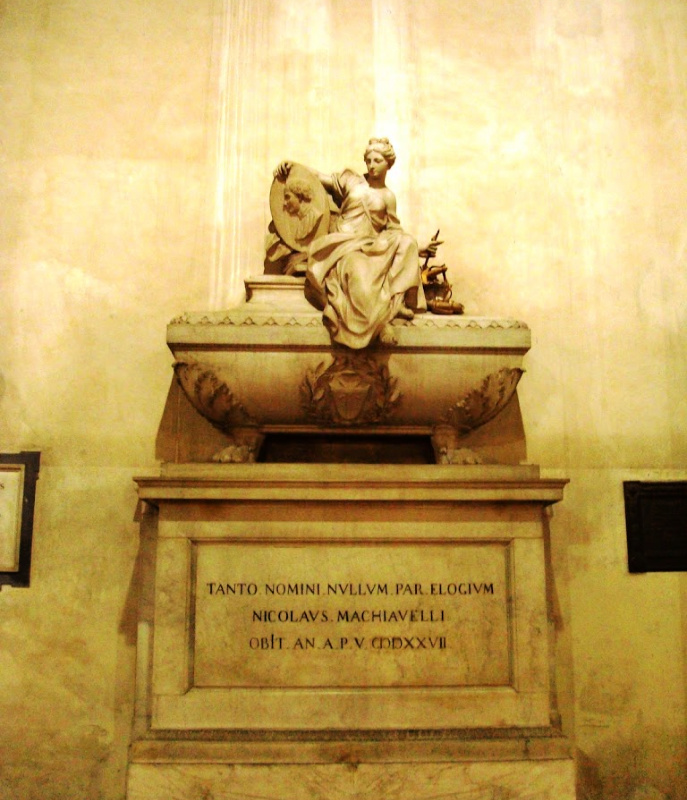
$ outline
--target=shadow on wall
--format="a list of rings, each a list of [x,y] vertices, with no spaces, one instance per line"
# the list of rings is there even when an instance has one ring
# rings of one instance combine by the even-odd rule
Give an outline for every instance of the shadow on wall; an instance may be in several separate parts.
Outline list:
[[[634,775],[639,759],[637,749],[627,745],[605,748],[606,761],[608,765],[607,774],[602,778],[599,764],[578,748],[576,754],[577,766],[577,793],[579,800],[679,800],[680,794],[666,794],[656,787]]]

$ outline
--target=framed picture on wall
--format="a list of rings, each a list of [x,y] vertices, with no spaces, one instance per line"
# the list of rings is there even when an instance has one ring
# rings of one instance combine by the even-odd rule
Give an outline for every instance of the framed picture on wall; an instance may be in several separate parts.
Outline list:
[[[625,514],[628,549],[628,565],[630,573],[674,571],[687,571],[687,481],[654,482],[629,481],[624,483]]]
[[[5,585],[24,587],[29,585],[36,485],[40,463],[40,453],[31,451],[16,453],[0,453],[0,586]]]

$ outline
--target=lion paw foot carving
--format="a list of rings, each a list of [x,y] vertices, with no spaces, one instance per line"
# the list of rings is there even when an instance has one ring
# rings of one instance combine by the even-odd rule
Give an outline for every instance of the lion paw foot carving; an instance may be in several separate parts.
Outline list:
[[[257,453],[257,447],[253,445],[239,445],[233,444],[224,448],[212,456],[213,462],[222,463],[252,463],[256,461]]]
[[[463,465],[476,465],[484,463],[482,458],[475,452],[468,448],[451,449],[443,446],[439,451],[438,463],[442,464]]]

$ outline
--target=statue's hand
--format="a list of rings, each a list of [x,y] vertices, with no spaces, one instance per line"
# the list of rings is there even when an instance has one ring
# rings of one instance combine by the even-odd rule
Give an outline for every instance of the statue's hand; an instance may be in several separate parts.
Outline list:
[[[284,181],[286,180],[292,167],[292,162],[286,161],[282,161],[277,167],[274,171],[273,176],[278,179]]]
[[[432,239],[423,248],[419,250],[419,256],[422,258],[434,258],[436,255],[438,247],[444,242],[444,240]]]

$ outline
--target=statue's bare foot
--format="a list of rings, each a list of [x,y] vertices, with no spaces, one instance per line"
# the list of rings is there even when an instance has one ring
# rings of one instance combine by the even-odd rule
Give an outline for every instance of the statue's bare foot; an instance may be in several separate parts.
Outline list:
[[[397,318],[408,320],[413,320],[415,315],[413,311],[405,305],[401,305],[397,313]]]
[[[389,325],[385,325],[378,337],[381,344],[388,345],[393,345],[397,344],[397,339],[394,332],[392,327]]]

